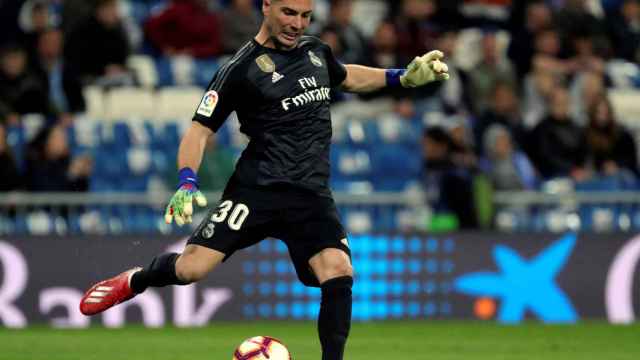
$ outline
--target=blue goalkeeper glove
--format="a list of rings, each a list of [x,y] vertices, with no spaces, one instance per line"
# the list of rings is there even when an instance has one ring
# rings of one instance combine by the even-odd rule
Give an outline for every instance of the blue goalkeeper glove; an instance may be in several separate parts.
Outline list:
[[[181,226],[192,222],[193,208],[193,201],[195,200],[196,204],[201,207],[204,207],[208,204],[206,198],[198,188],[197,177],[194,171],[189,168],[182,168],[179,173],[179,182],[178,189],[171,199],[166,209],[164,217],[167,224],[170,224],[175,218],[176,225]]]

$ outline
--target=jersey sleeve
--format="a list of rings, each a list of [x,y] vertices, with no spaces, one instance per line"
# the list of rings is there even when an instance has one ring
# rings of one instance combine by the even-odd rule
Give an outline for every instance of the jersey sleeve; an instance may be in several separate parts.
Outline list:
[[[347,73],[346,67],[334,56],[333,52],[329,46],[325,44],[323,44],[329,75],[331,87],[336,87],[341,85],[344,81],[346,79]]]
[[[215,132],[218,130],[230,114],[236,109],[237,89],[239,81],[238,77],[233,70],[235,69],[227,65],[219,69],[214,76],[202,98],[194,115],[192,120],[197,121]]]

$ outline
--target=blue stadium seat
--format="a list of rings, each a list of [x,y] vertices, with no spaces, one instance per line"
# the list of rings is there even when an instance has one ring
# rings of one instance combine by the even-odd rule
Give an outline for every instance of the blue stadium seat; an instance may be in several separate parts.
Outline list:
[[[213,59],[195,59],[195,68],[194,79],[193,84],[197,85],[203,88],[207,88],[213,76],[218,69],[219,65],[217,61]]]
[[[372,168],[372,163],[370,153],[363,149],[354,149],[354,148],[342,145],[332,146],[331,155],[331,167],[332,175],[337,179],[347,180],[352,181],[365,180],[370,176]]]
[[[171,86],[175,84],[170,60],[164,57],[160,57],[155,59],[156,70],[158,77],[158,86]]]

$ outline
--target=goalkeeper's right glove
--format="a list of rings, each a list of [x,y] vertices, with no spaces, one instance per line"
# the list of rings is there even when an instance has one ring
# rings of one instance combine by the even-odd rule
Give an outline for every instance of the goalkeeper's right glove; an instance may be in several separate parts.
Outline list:
[[[433,81],[448,80],[450,76],[448,73],[448,67],[445,63],[440,61],[445,55],[439,50],[433,50],[420,57],[416,57],[408,66],[405,73],[400,76],[400,82],[403,87],[410,88],[421,86]]]
[[[408,65],[406,69],[387,69],[385,73],[387,86],[396,86],[400,85],[406,88],[413,88],[421,86],[434,81],[448,80],[450,77],[447,64],[441,61],[445,54],[438,50],[433,50],[422,56],[417,57]]]
[[[182,168],[179,173],[179,177],[180,181],[176,192],[172,197],[166,208],[164,219],[166,223],[169,224],[175,219],[176,224],[180,226],[191,223],[192,221],[194,199],[198,206],[203,207],[207,206],[207,200],[198,188],[197,177],[194,171],[189,168]]]

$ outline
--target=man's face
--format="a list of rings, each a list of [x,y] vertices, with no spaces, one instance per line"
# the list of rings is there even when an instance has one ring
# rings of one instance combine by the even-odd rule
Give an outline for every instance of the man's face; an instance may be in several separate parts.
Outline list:
[[[118,7],[118,1],[110,1],[99,6],[96,10],[96,17],[100,23],[109,28],[116,27],[120,22],[120,15]]]
[[[313,0],[263,0],[263,12],[265,19],[266,26],[269,32],[269,36],[277,48],[292,48],[296,46],[300,38],[310,23],[313,6]]]
[[[38,41],[38,51],[41,57],[48,59],[56,59],[60,57],[62,51],[63,45],[63,36],[61,30],[50,30],[42,33]]]
[[[2,60],[2,71],[8,78],[14,79],[21,75],[25,70],[27,62],[27,58],[25,53],[21,50],[14,50],[16,51],[11,51],[5,54]]]

